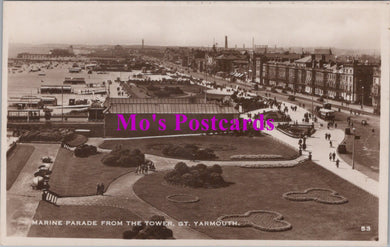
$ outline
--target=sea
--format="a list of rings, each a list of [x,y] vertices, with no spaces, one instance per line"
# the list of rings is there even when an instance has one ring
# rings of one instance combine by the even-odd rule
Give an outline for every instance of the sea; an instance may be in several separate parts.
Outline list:
[[[63,85],[64,77],[81,77],[85,79],[86,83],[103,84],[103,81],[108,86],[107,80],[111,80],[113,83],[110,87],[111,97],[118,97],[118,91],[116,88],[120,85],[114,82],[118,77],[122,81],[126,81],[134,75],[141,72],[135,70],[131,72],[107,72],[104,74],[99,74],[94,71],[91,75],[85,70],[83,70],[79,73],[69,73],[68,71],[73,65],[73,63],[61,63],[51,69],[47,69],[47,64],[42,63],[36,64],[25,64],[16,70],[9,69],[8,73],[7,90],[8,93],[7,98],[13,97],[30,96],[40,96],[39,89],[42,85]],[[86,89],[86,85],[71,85],[75,93],[71,94],[63,94],[63,104],[68,106],[69,99],[95,99],[103,101],[107,95],[102,96],[100,95],[87,95],[75,94],[83,89]],[[43,94],[54,96],[57,98],[58,105],[61,105],[62,94]],[[158,80],[167,76],[159,75],[150,75],[152,80]],[[38,68],[40,67],[42,71],[34,72],[30,72],[31,68]]]

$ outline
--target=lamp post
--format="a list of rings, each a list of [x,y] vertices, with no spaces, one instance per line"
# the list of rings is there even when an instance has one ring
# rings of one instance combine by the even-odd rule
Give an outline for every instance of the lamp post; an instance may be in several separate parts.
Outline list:
[[[364,86],[362,86],[361,89],[361,109],[363,109],[364,97]]]
[[[312,89],[311,95],[312,93],[311,97],[312,95],[311,100],[311,106],[312,110],[311,108],[312,117],[314,114],[313,104],[314,100],[313,95],[314,95],[313,88]]]
[[[352,161],[352,169],[354,169],[355,165],[355,130],[357,129],[353,128],[352,130],[353,136],[353,146]]]
[[[64,121],[64,117],[63,108],[64,108],[63,103],[63,84],[61,87],[61,117],[62,123]]]

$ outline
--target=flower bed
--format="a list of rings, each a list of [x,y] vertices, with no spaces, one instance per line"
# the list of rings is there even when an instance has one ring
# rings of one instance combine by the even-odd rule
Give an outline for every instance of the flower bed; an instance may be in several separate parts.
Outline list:
[[[202,149],[197,146],[198,145],[192,144],[187,144],[183,146],[179,145],[169,145],[163,148],[162,153],[167,156],[170,157],[188,159],[193,160],[191,159],[204,160],[213,160],[217,158],[217,157],[212,149],[208,148]]]
[[[235,160],[257,160],[262,159],[260,160],[277,159],[282,159],[283,157],[282,155],[274,154],[257,154],[251,155],[247,154],[245,155],[236,155],[230,156],[230,159]]]
[[[111,166],[131,167],[135,167],[139,166],[145,162],[145,155],[138,149],[129,150],[131,149],[122,148],[120,145],[115,147],[112,151],[104,156],[101,161],[104,165]]]
[[[31,130],[26,130],[20,137],[19,141],[22,142],[33,142],[37,141],[46,142],[59,142],[63,140],[66,136],[71,135],[74,133],[72,130],[66,129],[55,129],[45,128],[47,129]]]
[[[348,202],[347,198],[344,197],[340,195],[335,191],[330,189],[318,188],[310,188],[303,191],[294,191],[283,194],[283,198],[293,201],[314,201],[319,203],[330,204],[343,204]]]
[[[230,184],[223,179],[222,174],[222,169],[220,165],[207,166],[203,164],[198,164],[194,166],[188,167],[184,162],[180,162],[176,164],[174,169],[167,173],[164,177],[165,181],[171,184],[184,186],[196,188],[216,188],[225,187]]]
[[[240,165],[240,167],[245,168],[290,168],[294,167],[307,160],[307,158],[302,158],[302,159],[295,161],[297,160],[293,160],[288,162],[281,163],[265,164],[244,164]]]
[[[311,127],[313,126],[303,125],[295,125],[285,124],[281,124],[276,126],[276,128],[283,133],[291,137],[296,138],[300,138],[305,135],[310,136],[315,132],[315,129]]]
[[[277,212],[272,211],[260,210],[253,210],[241,215],[228,215],[222,216],[217,219],[219,221],[233,222],[237,222],[239,224],[227,224],[227,226],[234,227],[252,227],[263,231],[274,232],[279,232],[288,230],[292,229],[292,225],[288,222],[283,219],[283,215]]]
[[[200,200],[199,197],[187,194],[174,194],[166,197],[167,200],[172,202],[179,203],[194,203],[199,201]]]

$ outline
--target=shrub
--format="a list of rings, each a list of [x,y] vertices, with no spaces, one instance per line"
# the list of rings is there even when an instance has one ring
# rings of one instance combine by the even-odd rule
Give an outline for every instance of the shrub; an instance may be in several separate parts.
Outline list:
[[[176,164],[174,168],[179,174],[183,174],[188,172],[189,170],[189,169],[186,163],[182,162],[180,162]]]
[[[145,155],[138,149],[131,150],[127,149],[122,149],[122,147],[120,146],[116,146],[110,153],[104,156],[101,160],[103,164],[110,166],[134,167],[136,167],[144,163],[145,161]]]
[[[198,164],[195,166],[196,170],[200,171],[199,172],[203,171],[207,169],[207,166],[201,163],[199,164]]]
[[[214,152],[214,151],[208,148],[204,149],[201,149],[196,151],[195,154],[195,159],[202,160],[212,159],[211,160],[218,158],[217,157]]]
[[[91,155],[97,154],[97,147],[92,145],[83,144],[79,146],[74,150],[75,157],[87,157]]]
[[[149,222],[161,222],[161,224],[148,225],[148,227],[143,221],[141,225],[133,226],[131,230],[123,232],[122,237],[125,239],[173,239],[173,234],[172,230],[171,230],[164,225],[166,219],[162,216],[155,215],[150,218]]]
[[[102,163],[106,165],[113,166],[117,164],[118,156],[117,156],[110,154],[105,156],[104,156],[101,161],[102,161]]]
[[[210,167],[209,167],[211,172],[219,174],[222,174],[222,167],[220,165],[216,164],[214,165]]]
[[[174,170],[168,172],[164,177],[166,181],[172,184],[178,185],[182,185],[195,188],[216,188],[226,186],[230,183],[225,182],[222,176],[222,169],[220,165],[215,165],[208,167],[203,164],[198,164],[189,168],[184,162],[180,162],[175,166]],[[185,169],[187,171],[182,173]]]

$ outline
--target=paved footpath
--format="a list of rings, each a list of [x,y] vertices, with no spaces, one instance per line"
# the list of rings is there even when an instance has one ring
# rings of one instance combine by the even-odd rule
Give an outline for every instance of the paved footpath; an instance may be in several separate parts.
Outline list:
[[[60,146],[59,144],[17,144],[20,145],[30,145],[35,147],[35,149],[28,160],[10,189],[7,192],[7,207],[6,211],[7,217],[7,236],[27,236],[36,210],[41,199],[41,191],[32,189],[31,185],[34,175],[33,175],[41,163],[41,158],[44,156],[49,156],[56,157]]]
[[[339,144],[343,142],[345,134],[342,130],[333,128],[327,129],[325,121],[319,119],[315,125],[316,131],[311,137],[307,139],[307,149],[303,154],[307,156],[309,152],[312,152],[313,161],[342,178],[362,189],[377,197],[379,196],[379,183],[373,179],[370,178],[357,170],[351,169],[353,168],[339,156],[336,149]],[[293,146],[298,147],[298,139],[290,137],[276,130],[272,131],[267,132],[276,138],[283,141],[288,144]],[[304,115],[307,111],[299,106],[297,112],[291,112],[290,108],[288,113],[294,122],[296,120],[300,123]],[[340,160],[339,168],[336,167],[335,162],[329,160],[329,152],[336,152],[336,159]],[[330,147],[329,141],[325,139],[325,133],[331,134],[332,147]],[[294,104],[284,102],[285,106],[289,107]]]
[[[74,197],[60,198],[57,200],[58,205],[67,205],[106,206],[120,208],[128,210],[135,214],[144,220],[150,219],[154,215],[160,215],[164,216],[166,220],[172,222],[174,226],[168,226],[173,232],[173,236],[177,239],[210,239],[210,237],[189,227],[183,226],[178,227],[178,221],[152,206],[138,197],[133,190],[133,186],[137,180],[143,177],[143,175],[138,175],[133,172],[130,172],[120,177],[112,182],[103,196]]]

